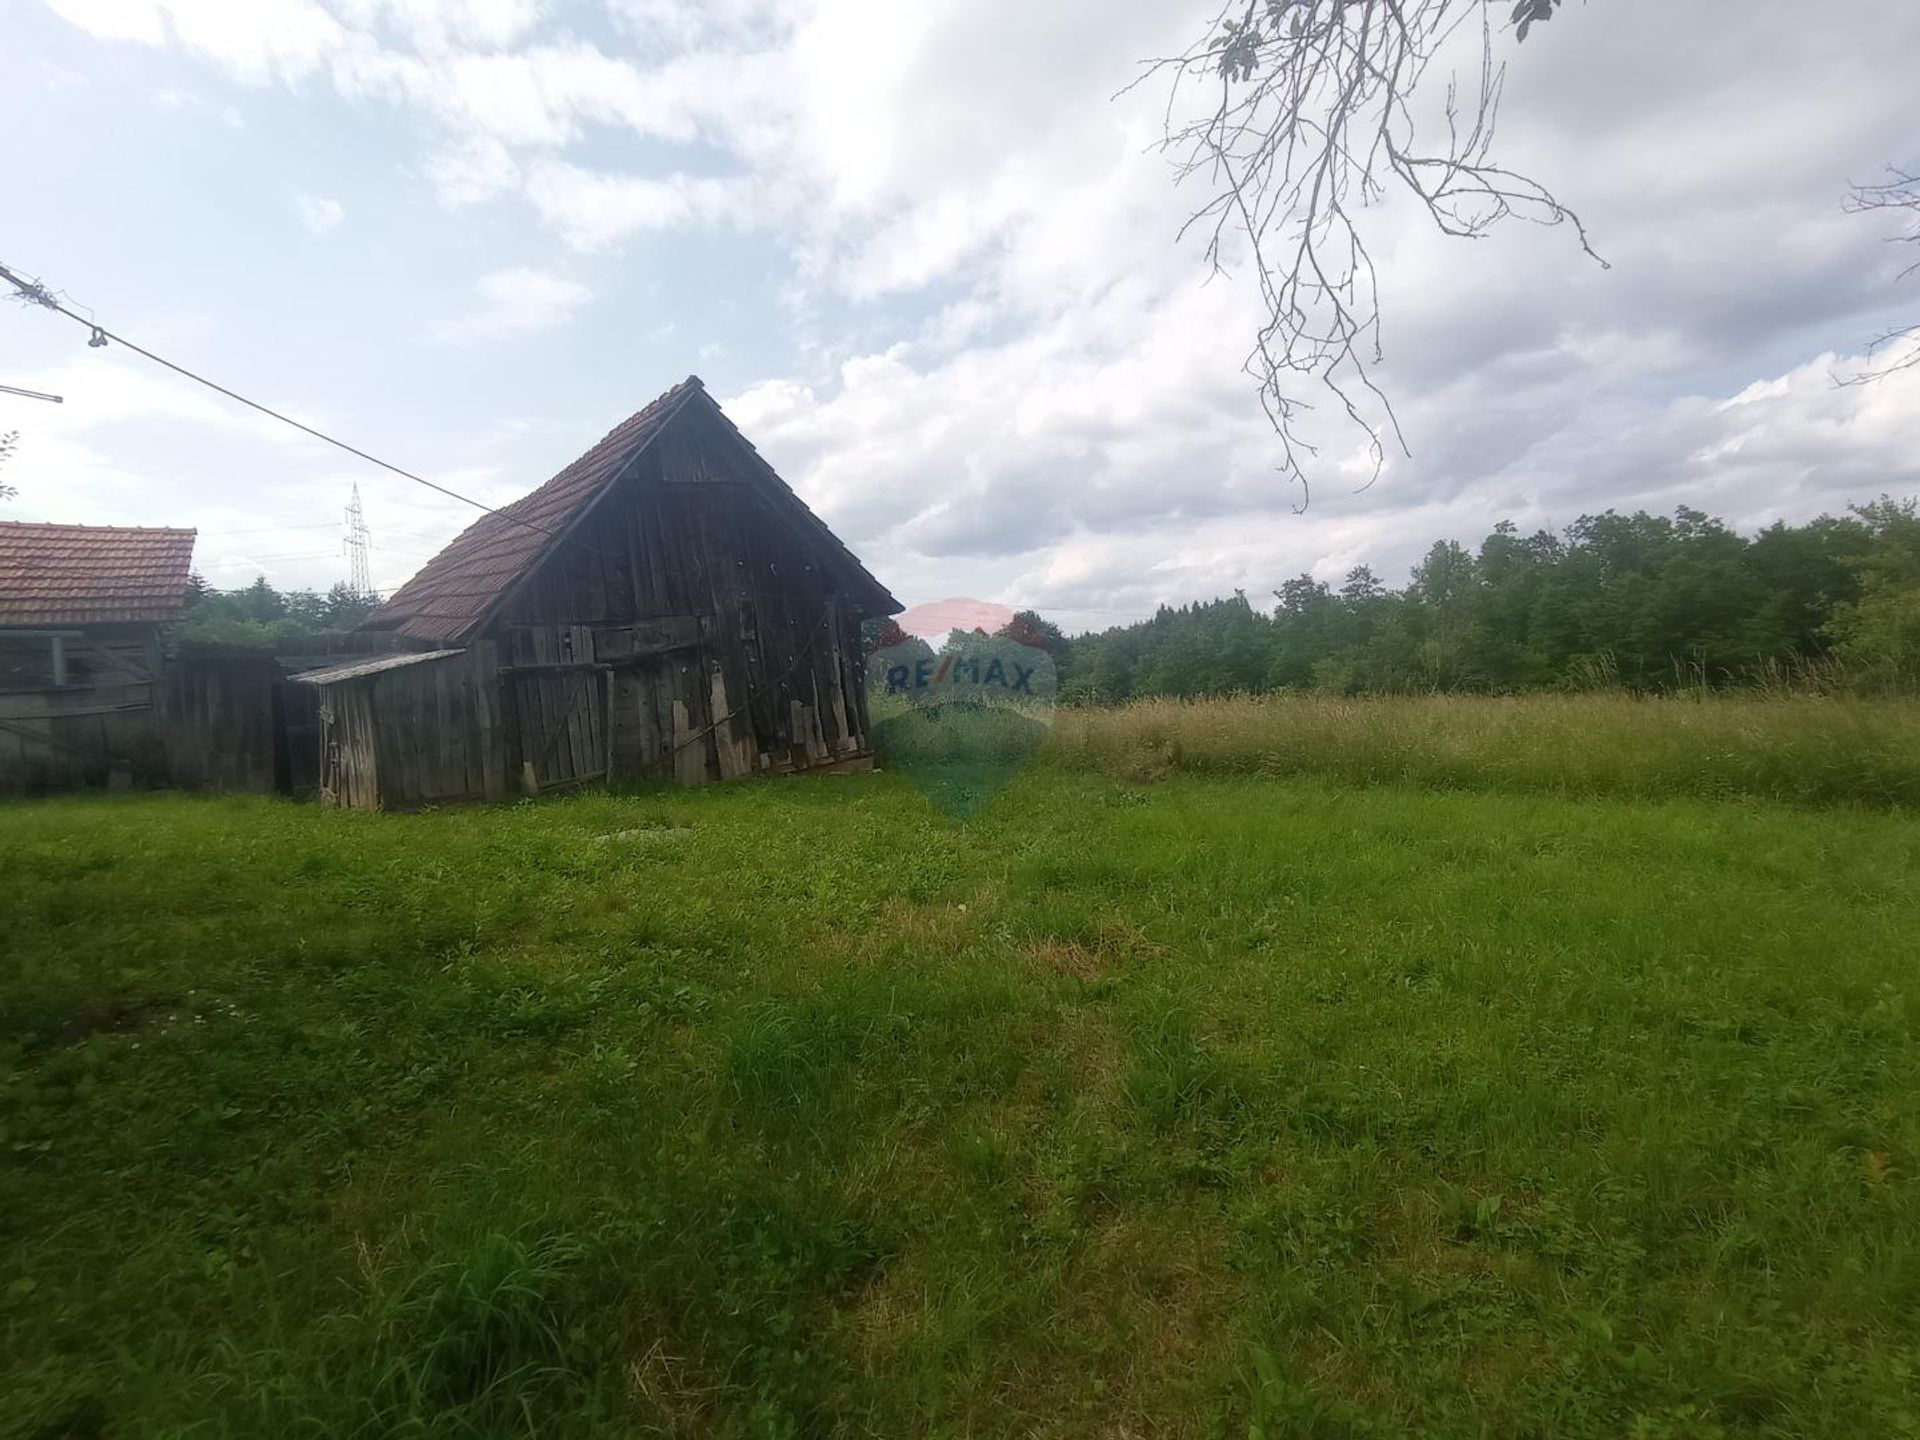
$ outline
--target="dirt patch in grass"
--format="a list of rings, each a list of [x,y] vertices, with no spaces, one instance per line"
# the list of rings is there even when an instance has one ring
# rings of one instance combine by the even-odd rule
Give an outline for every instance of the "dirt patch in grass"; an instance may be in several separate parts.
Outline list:
[[[1098,924],[1090,934],[1076,935],[1046,934],[1030,938],[1022,947],[1023,956],[1037,969],[1069,976],[1090,984],[1131,961],[1170,953],[1166,947],[1151,940],[1139,926],[1109,919]]]
[[[912,1256],[903,1257],[882,1268],[850,1302],[844,1316],[848,1337],[864,1369],[871,1373],[882,1373],[899,1362],[924,1319],[929,1302],[924,1271]]]
[[[160,1017],[175,1010],[180,1003],[177,997],[163,996],[142,1000],[106,998],[86,1000],[49,1027],[28,1035],[28,1051],[60,1050],[83,1042],[97,1034],[124,1034],[141,1030]]]
[[[1045,936],[1028,942],[1024,949],[1025,957],[1040,969],[1069,976],[1090,984],[1109,969],[1108,960],[1096,949],[1076,940]]]
[[[938,903],[917,903],[897,895],[888,897],[879,904],[867,933],[882,940],[907,940],[939,952],[950,952],[957,943],[978,929],[982,918],[992,916],[1002,897],[997,888],[984,886],[974,890],[966,900]]]
[[[627,1389],[650,1434],[672,1437],[704,1436],[713,1432],[719,1420],[724,1387],[705,1365],[686,1351],[660,1316],[648,1310],[633,1317],[629,1326],[629,1346],[634,1358],[627,1364]]]
[[[1077,1333],[1104,1336],[1112,1363],[1098,1367],[1104,1384],[1088,1409],[1101,1422],[1103,1434],[1174,1435],[1199,1433],[1193,1419],[1198,1409],[1187,1390],[1197,1378],[1219,1369],[1236,1290],[1222,1258],[1223,1228],[1210,1217],[1185,1226],[1169,1227],[1162,1218],[1116,1213],[1095,1229],[1068,1276],[1062,1305]]]
[[[36,1427],[20,1432],[26,1440],[98,1440],[108,1434],[108,1408],[98,1397],[86,1396],[73,1402]]]

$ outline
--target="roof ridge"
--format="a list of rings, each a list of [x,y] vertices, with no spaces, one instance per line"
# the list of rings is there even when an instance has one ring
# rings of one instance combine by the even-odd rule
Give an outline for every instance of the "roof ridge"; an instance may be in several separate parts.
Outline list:
[[[640,422],[666,419],[664,408],[669,401],[689,391],[689,387],[705,390],[697,376],[690,376],[688,380],[678,383],[610,428],[593,446],[527,493],[494,509],[490,514],[511,514],[516,508],[537,497],[552,484],[593,457],[598,450],[616,440],[624,431],[638,426]],[[482,516],[478,524],[488,517]]]
[[[197,535],[197,527],[124,525],[71,522],[15,520],[0,520],[0,527],[14,528],[59,529],[97,532],[128,532],[152,534],[187,535]]]

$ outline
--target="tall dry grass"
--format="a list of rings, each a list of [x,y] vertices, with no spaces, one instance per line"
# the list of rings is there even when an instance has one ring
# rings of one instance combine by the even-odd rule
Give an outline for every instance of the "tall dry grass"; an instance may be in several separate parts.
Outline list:
[[[1149,699],[1114,708],[1066,709],[1058,714],[1046,753],[1051,763],[1096,769],[1122,779],[1151,780],[1178,772],[1337,777],[1354,783],[1592,795],[1754,797],[1798,804],[1920,805],[1920,707],[1911,701],[1830,695],[1746,696],[1699,694],[1655,699],[1613,694],[1515,697],[1442,696],[1351,699],[1308,696],[1235,697],[1192,701]]]

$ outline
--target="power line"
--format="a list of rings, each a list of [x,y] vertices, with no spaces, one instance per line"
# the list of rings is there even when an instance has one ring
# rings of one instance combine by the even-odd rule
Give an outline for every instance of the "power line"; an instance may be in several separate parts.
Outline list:
[[[327,529],[338,531],[344,529],[340,522],[323,522],[292,524],[233,530],[202,530],[198,532],[202,539],[209,540],[266,535],[278,535],[293,532]],[[406,539],[416,539],[443,545],[451,537],[442,532],[427,532],[403,530],[383,530],[383,534]],[[392,552],[397,548],[383,542],[371,545],[375,551]]]
[[[13,285],[20,299],[53,311],[90,330],[89,347],[100,348],[112,341],[170,370],[242,404],[368,462],[443,495],[552,538],[560,538],[557,533],[427,479],[251,399],[136,344],[68,308],[40,281],[22,276],[0,262],[0,277]]]
[[[210,561],[211,568],[232,568],[281,561],[313,560],[338,558],[336,551],[258,555],[243,554],[233,558]]]
[[[202,538],[220,538],[264,534],[278,534],[290,531],[322,529],[339,529],[339,522],[323,522],[281,525],[238,530],[204,531],[199,532]]]
[[[232,558],[213,560],[208,563],[220,565],[249,564],[259,561],[277,560],[338,558],[338,551],[318,552],[278,552],[266,555],[257,555],[245,550],[231,551]],[[381,554],[398,559],[420,556],[430,556],[437,552],[422,550],[404,550],[382,547]]]

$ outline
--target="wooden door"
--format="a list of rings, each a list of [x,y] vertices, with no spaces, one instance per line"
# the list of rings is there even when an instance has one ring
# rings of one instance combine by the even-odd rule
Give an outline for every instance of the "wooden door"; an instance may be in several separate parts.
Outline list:
[[[506,699],[517,742],[513,771],[525,793],[532,794],[608,777],[609,744],[607,707],[609,675],[602,667],[575,665],[559,667],[521,667],[506,672],[504,679]]]

